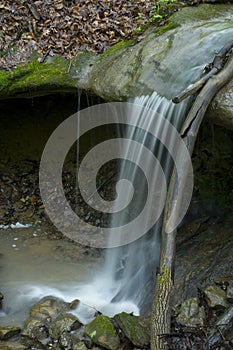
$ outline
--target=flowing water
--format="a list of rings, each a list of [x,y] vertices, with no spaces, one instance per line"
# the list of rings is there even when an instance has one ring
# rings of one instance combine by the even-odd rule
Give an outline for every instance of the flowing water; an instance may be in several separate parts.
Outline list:
[[[106,314],[112,315],[121,310],[132,311],[136,314],[147,312],[150,306],[152,293],[155,281],[155,269],[159,259],[161,219],[158,219],[156,224],[143,236],[130,244],[125,244],[119,239],[117,248],[110,248],[106,250],[105,261],[102,265],[97,258],[80,258],[67,261],[70,252],[68,247],[65,243],[61,254],[61,247],[56,249],[53,241],[49,242],[37,238],[37,232],[30,228],[31,239],[24,240],[19,231],[7,230],[2,229],[1,238],[1,247],[4,255],[1,259],[1,291],[5,296],[4,307],[0,315],[2,322],[19,322],[27,317],[29,306],[45,295],[52,295],[60,297],[67,301],[78,298],[83,301],[83,306],[76,311],[85,323],[94,315],[93,309],[86,305],[91,305]],[[154,128],[166,133],[166,129],[162,123],[162,119],[166,117],[176,129],[180,130],[188,108],[187,102],[176,106],[170,101],[154,92],[150,97],[146,96],[135,98],[131,103],[149,108],[149,113],[137,114],[136,110],[129,118],[136,120],[137,128],[127,127],[124,131],[124,137],[142,143],[153,152],[161,163],[165,176],[168,180],[173,165],[171,158],[163,145],[152,135],[144,133],[145,127],[152,123]],[[147,171],[154,179],[154,189],[148,189],[146,180],[141,171],[130,162],[122,160],[119,175],[119,179],[125,178],[131,182],[135,189],[135,196],[122,215],[113,216],[111,223],[112,227],[119,227],[138,215],[147,200],[147,194],[151,191],[156,193],[158,185],[156,173],[159,173],[159,168],[151,168],[151,164],[145,160],[144,164],[148,167]],[[200,75],[203,70],[204,66],[196,65],[194,56],[188,70],[182,74],[185,87]],[[216,39],[218,49],[225,44],[232,34],[232,30],[227,32],[224,40]],[[158,205],[153,197],[148,204],[151,210],[147,213],[149,221],[151,214]],[[202,40],[201,53],[207,50],[213,43]],[[128,203],[131,196],[131,191],[126,191],[124,186],[123,198]],[[121,159],[127,159],[129,153],[133,153],[133,149],[125,149]],[[144,158],[143,154],[137,153],[136,159]],[[110,233],[110,242],[115,239]],[[170,147],[174,140],[169,139]],[[203,59],[203,64],[209,60]],[[222,34],[219,30],[218,37]]]

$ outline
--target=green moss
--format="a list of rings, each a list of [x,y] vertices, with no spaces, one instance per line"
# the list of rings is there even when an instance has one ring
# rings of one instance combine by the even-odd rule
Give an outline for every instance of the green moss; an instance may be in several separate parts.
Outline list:
[[[166,283],[171,280],[171,272],[169,268],[167,267],[165,267],[162,274],[159,274],[157,278],[157,281],[159,285],[162,285]]]
[[[59,90],[59,87],[63,89],[67,87],[75,87],[75,83],[73,79],[68,75],[69,62],[59,57],[54,59],[52,63],[40,63],[35,59],[24,65],[20,65],[13,69],[9,71],[0,71],[0,81],[1,89],[0,91],[1,97],[12,97],[23,94],[25,92],[31,92],[47,90],[53,92],[53,90]]]
[[[149,336],[144,329],[139,323],[136,317],[125,312],[122,312],[122,313],[115,315],[114,318],[120,328],[128,339],[132,342],[134,346],[142,348],[147,347],[150,341],[150,340]]]
[[[155,35],[158,36],[165,33],[166,32],[173,29],[178,27],[180,25],[178,24],[172,20],[172,17],[171,20],[169,20],[167,24],[163,26],[156,29]]]
[[[93,342],[94,343],[103,347],[111,350],[115,350],[119,349],[120,345],[120,340],[113,325],[110,318],[106,316],[101,315],[95,318],[95,319],[85,326],[85,331],[86,335],[90,337]]]
[[[134,44],[135,40],[133,39],[129,40],[126,40],[128,41],[123,40],[113,45],[102,54],[101,57],[104,59],[111,56],[116,54],[116,53],[121,51],[123,49],[128,47],[133,44]]]

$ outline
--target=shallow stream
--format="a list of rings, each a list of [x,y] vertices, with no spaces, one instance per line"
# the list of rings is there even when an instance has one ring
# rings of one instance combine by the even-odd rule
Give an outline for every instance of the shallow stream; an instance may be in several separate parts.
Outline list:
[[[51,295],[63,298],[66,301],[71,301],[79,297],[78,287],[85,283],[91,276],[93,270],[93,266],[98,264],[98,258],[89,256],[84,259],[85,251],[71,242],[60,240],[41,239],[42,232],[42,228],[31,228],[7,229],[1,229],[0,236],[1,255],[0,259],[1,279],[1,291],[4,296],[3,310],[0,314],[0,322],[21,324],[28,316],[30,306],[44,296]],[[46,238],[46,230],[43,233]],[[80,261],[80,255],[82,255],[82,259]]]

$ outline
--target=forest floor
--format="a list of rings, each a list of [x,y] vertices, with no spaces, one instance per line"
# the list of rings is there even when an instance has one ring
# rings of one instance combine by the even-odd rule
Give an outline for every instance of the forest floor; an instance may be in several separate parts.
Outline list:
[[[0,69],[11,69],[17,64],[26,62],[36,51],[38,60],[43,60],[44,57],[51,56],[58,54],[69,59],[73,58],[80,50],[86,50],[98,54],[103,52],[112,45],[122,40],[130,39],[133,35],[141,32],[147,24],[152,22],[156,25],[164,25],[168,16],[183,5],[175,0],[136,0],[125,1],[121,0],[81,0],[33,0],[29,1],[25,0],[17,0],[13,2],[10,0],[2,0],[0,6]]]

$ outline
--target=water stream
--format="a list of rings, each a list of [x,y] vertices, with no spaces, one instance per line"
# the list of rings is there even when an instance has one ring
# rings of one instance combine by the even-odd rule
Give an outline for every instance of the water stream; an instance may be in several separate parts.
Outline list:
[[[155,281],[155,270],[159,260],[161,220],[159,218],[156,224],[143,236],[132,243],[125,245],[120,239],[117,248],[109,248],[106,253],[104,263],[95,257],[67,258],[75,253],[68,243],[61,242],[62,249],[58,242],[39,239],[36,228],[27,228],[26,240],[21,230],[1,229],[1,249],[4,254],[0,259],[1,285],[1,292],[5,295],[3,311],[0,312],[1,322],[21,323],[28,315],[29,307],[43,296],[53,295],[69,301],[79,298],[84,304],[76,312],[84,323],[93,317],[94,312],[90,305],[106,314],[112,315],[122,310],[136,313],[147,313],[151,303],[151,299]],[[149,110],[148,114],[131,114],[128,119],[137,120],[137,128],[127,127],[124,132],[124,137],[142,143],[153,152],[161,163],[166,178],[169,179],[172,165],[172,161],[164,146],[152,135],[144,134],[143,129],[151,123],[154,123],[154,127],[166,133],[166,129],[160,121],[165,117],[179,131],[187,113],[188,101],[176,106],[169,100],[154,92],[150,97],[146,96],[139,97],[130,102],[136,105],[146,106]],[[122,215],[113,217],[111,223],[112,227],[119,227],[129,220],[137,216],[147,199],[148,191],[157,192],[157,174],[160,168],[151,168],[151,164],[145,161],[147,172],[154,176],[154,190],[148,189],[146,179],[142,177],[141,171],[130,162],[122,161],[118,179],[126,178],[131,182],[135,189],[135,197],[128,208],[124,210]],[[204,66],[196,65],[194,56],[188,70],[183,72],[183,79],[186,86],[201,74]],[[202,40],[201,52],[203,53],[215,40],[219,49],[232,36],[232,29],[225,32],[218,32],[218,37],[211,37],[212,43]],[[148,216],[148,221],[158,203],[150,197]],[[131,194],[130,189],[127,193],[124,188],[123,198],[127,203]],[[125,149],[121,159],[126,159],[133,149]],[[139,159],[144,155],[139,153],[135,156]],[[218,38],[224,33],[226,34],[223,40]],[[113,238],[110,231],[110,247]],[[168,141],[172,144],[174,140],[172,138]],[[205,64],[209,59],[202,59]],[[166,86],[170,84],[167,80]]]

